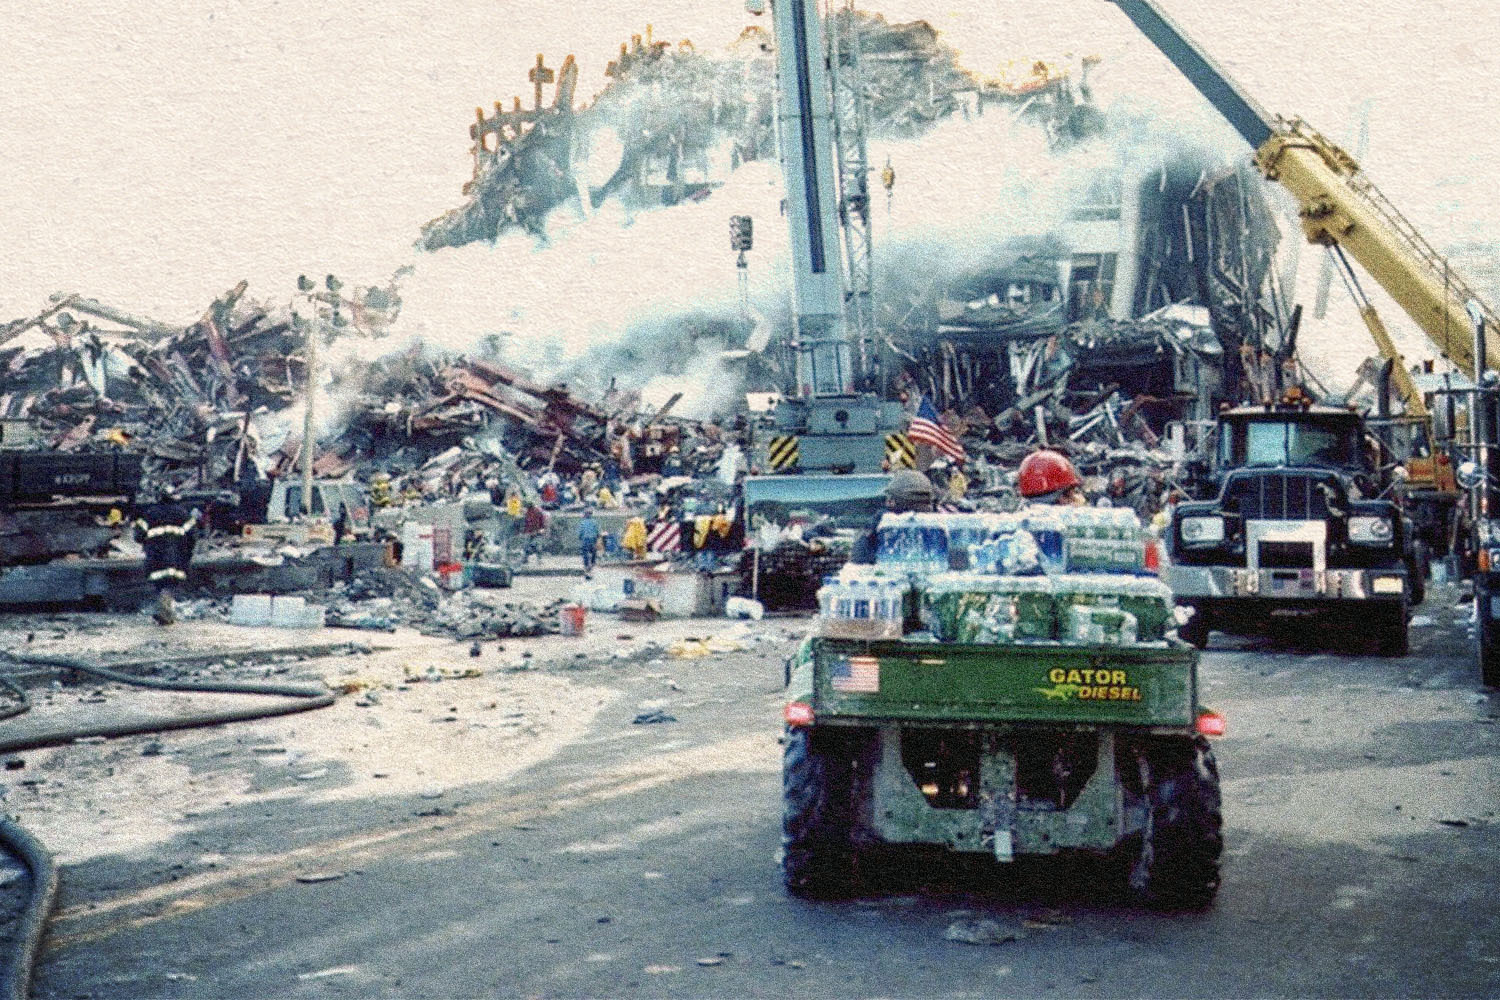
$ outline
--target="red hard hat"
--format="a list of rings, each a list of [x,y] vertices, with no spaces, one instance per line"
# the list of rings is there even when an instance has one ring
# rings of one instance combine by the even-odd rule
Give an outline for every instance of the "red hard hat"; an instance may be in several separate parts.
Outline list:
[[[1080,486],[1082,482],[1071,462],[1062,454],[1049,450],[1039,450],[1027,456],[1019,466],[1018,485],[1022,497],[1029,499]]]

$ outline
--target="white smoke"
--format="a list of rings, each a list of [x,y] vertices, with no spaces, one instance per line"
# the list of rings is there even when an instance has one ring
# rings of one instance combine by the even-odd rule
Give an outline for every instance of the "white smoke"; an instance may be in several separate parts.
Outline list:
[[[590,214],[565,204],[549,216],[545,238],[511,230],[493,244],[475,244],[420,254],[399,289],[404,303],[391,337],[376,342],[342,341],[329,362],[403,349],[416,340],[448,352],[471,352],[484,338],[499,337],[503,360],[529,370],[536,378],[601,389],[613,380],[619,388],[641,390],[646,406],[663,404],[675,391],[685,393],[674,413],[711,418],[734,410],[745,387],[740,366],[727,366],[720,353],[744,342],[700,342],[691,329],[693,317],[737,318],[740,308],[735,256],[729,248],[728,217],[744,213],[755,220],[755,248],[749,253],[749,306],[785,323],[790,282],[787,229],[781,209],[782,177],[776,162],[742,165],[709,198],[667,208],[633,209],[614,196]],[[1092,176],[1132,160],[1163,161],[1217,147],[1226,160],[1235,140],[1227,128],[1205,117],[1185,128],[1154,118],[1148,106],[1118,100],[1105,136],[1057,150],[1042,128],[995,107],[971,119],[955,116],[913,139],[870,143],[874,257],[940,280],[991,262],[1014,242],[1059,231]],[[879,185],[878,172],[889,161],[897,177],[889,198]],[[615,158],[600,140],[601,165]]]

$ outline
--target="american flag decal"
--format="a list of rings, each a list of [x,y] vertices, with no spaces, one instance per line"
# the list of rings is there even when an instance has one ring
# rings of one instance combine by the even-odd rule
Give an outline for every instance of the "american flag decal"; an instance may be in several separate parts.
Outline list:
[[[831,677],[831,684],[834,691],[848,693],[879,693],[879,660],[872,656],[854,656],[835,660]]]

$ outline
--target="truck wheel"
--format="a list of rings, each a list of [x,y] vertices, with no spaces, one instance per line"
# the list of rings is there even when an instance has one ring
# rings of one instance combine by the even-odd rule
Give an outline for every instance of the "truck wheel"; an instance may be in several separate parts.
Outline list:
[[[840,743],[827,739],[815,739],[815,732],[806,728],[788,730],[783,755],[783,810],[782,865],[785,888],[793,895],[810,898],[837,898],[851,894],[854,888],[855,858],[849,835],[852,816],[851,762],[848,751]]]
[[[1427,543],[1419,540],[1414,543],[1412,563],[1409,568],[1408,579],[1411,590],[1411,606],[1420,606],[1425,600],[1425,589],[1430,570],[1431,558]]]
[[[1476,577],[1475,591],[1476,657],[1482,685],[1491,688],[1500,688],[1500,625],[1490,616],[1490,600],[1496,596],[1494,591],[1487,587]]]
[[[1208,644],[1212,627],[1205,611],[1201,608],[1196,608],[1194,614],[1187,623],[1179,627],[1178,632],[1179,638],[1200,650],[1205,649]]]
[[[1222,852],[1222,825],[1220,786],[1216,763],[1206,741],[1200,738],[1191,744],[1150,755],[1146,791],[1151,813],[1146,830],[1133,841],[1127,856],[1127,891],[1135,902],[1152,908],[1174,910],[1203,909],[1211,903],[1220,885],[1219,863]]]
[[[1409,625],[1406,605],[1403,603],[1384,613],[1375,625],[1377,632],[1377,650],[1380,655],[1391,657],[1404,657],[1410,652],[1409,635]]]

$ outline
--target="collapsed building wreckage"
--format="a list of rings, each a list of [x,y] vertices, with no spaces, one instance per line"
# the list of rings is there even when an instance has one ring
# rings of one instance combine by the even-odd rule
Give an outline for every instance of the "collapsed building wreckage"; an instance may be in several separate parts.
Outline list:
[[[301,425],[290,418],[306,387],[306,335],[288,309],[249,301],[244,282],[213,303],[198,322],[182,328],[138,317],[78,295],[60,295],[39,315],[0,327],[3,341],[38,328],[51,342],[0,349],[0,418],[29,427],[24,444],[14,431],[11,445],[64,453],[115,450],[143,455],[146,489],[212,490],[263,477],[294,477],[302,465]],[[468,355],[438,353],[419,343],[369,364],[354,358],[335,371],[328,391],[344,408],[337,430],[317,441],[312,470],[319,479],[388,472],[396,489],[445,495],[461,482],[507,472],[510,451],[529,466],[541,464],[567,474],[612,456],[629,470],[656,471],[671,448],[686,444],[699,461],[716,461],[723,437],[717,428],[670,417],[671,403],[643,411],[637,391],[612,390],[595,402],[583,399],[560,384],[542,385],[480,350]],[[394,319],[401,300],[394,287],[361,289],[342,301],[357,333],[379,337]],[[454,446],[500,429],[506,449],[468,447],[458,461]]]
[[[880,256],[876,300],[885,390],[930,398],[979,461],[978,490],[1004,491],[1004,474],[1027,449],[1046,443],[1072,453],[1095,489],[1145,510],[1158,503],[1176,454],[1157,447],[1168,421],[1210,418],[1218,400],[1269,396],[1293,358],[1296,325],[1273,268],[1277,231],[1258,182],[1246,170],[1212,165],[1212,155],[1158,151],[1147,167],[1127,160],[1092,174],[1056,231],[994,248],[997,262],[916,283],[897,253]],[[144,454],[145,482],[208,490],[297,474],[303,445],[293,410],[306,384],[305,332],[289,308],[253,302],[242,282],[184,328],[135,317],[78,296],[59,296],[40,314],[0,328],[0,345],[33,328],[48,334],[51,344],[0,353],[0,407],[39,426],[42,446],[63,452],[111,448]],[[610,85],[590,105],[574,108],[577,67],[570,57],[556,75],[539,59],[532,71],[534,106],[479,114],[470,130],[476,167],[465,204],[425,227],[418,245],[429,250],[496,238],[513,227],[543,235],[547,213],[569,202],[588,212],[611,196],[643,209],[710,196],[727,169],[771,155],[769,38],[750,28],[726,56],[636,37],[610,67]],[[613,458],[625,476],[658,476],[675,447],[689,475],[711,476],[737,432],[642,405],[637,391],[617,385],[546,384],[508,363],[500,337],[462,356],[417,346],[335,371],[330,391],[342,413],[318,443],[312,470],[321,479],[389,473],[396,496],[441,498],[496,478],[508,482],[550,469],[566,476]],[[911,135],[955,117],[998,113],[1039,126],[1054,150],[1097,139],[1111,126],[1087,86],[1093,59],[1029,63],[1006,78],[982,79],[961,68],[930,26],[858,15],[872,135]],[[381,336],[401,309],[398,272],[389,285],[335,297],[358,335]],[[745,388],[776,388],[786,363],[773,348],[747,365]],[[746,331],[709,317],[699,327],[731,349]],[[613,359],[652,348],[627,339],[601,348]],[[551,106],[543,106],[544,83],[555,83]]]
[[[1298,363],[1295,351],[1300,311],[1290,306],[1274,263],[1279,233],[1258,181],[1242,168],[1208,170],[1192,155],[1159,163],[1145,176],[1130,164],[1098,175],[1055,233],[1010,249],[1003,262],[948,280],[913,283],[919,269],[893,267],[876,302],[897,386],[929,397],[950,425],[972,435],[974,450],[1014,463],[1027,448],[1044,445],[1086,452],[1137,444],[1153,449],[1168,426],[1210,423],[1221,403],[1277,398],[1285,387],[1316,381]]]

